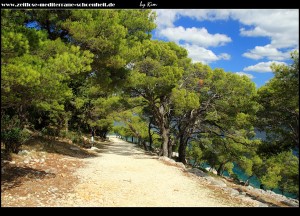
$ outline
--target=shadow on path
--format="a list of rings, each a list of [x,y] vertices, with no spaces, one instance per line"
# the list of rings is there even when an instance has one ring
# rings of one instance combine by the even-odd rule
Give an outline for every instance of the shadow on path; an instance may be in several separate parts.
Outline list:
[[[89,152],[82,148],[81,148],[77,145],[68,143],[67,141],[55,140],[49,139],[39,136],[31,139],[28,143],[27,143],[23,145],[32,146],[37,146],[37,148],[41,151],[45,151],[49,153],[55,153],[78,158],[84,158],[95,157],[96,155],[95,153]]]
[[[136,144],[129,143],[122,140],[118,138],[110,137],[110,142],[106,143],[96,143],[94,146],[100,150],[94,150],[98,152],[98,153],[113,154],[124,156],[133,156],[136,158],[140,159],[147,158],[149,159],[150,157],[148,156],[153,156],[153,154],[149,152],[147,152],[142,149],[137,147]]]
[[[1,192],[20,186],[22,182],[21,178],[25,177],[29,179],[35,179],[54,178],[56,175],[53,173],[48,173],[42,170],[35,169],[28,167],[19,167],[13,166],[15,167],[7,167],[5,173],[1,175]]]

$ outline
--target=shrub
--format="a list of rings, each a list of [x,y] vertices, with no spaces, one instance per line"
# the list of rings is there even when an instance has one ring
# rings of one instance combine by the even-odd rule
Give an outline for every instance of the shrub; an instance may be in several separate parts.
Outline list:
[[[6,115],[1,117],[1,143],[2,141],[5,147],[5,151],[8,153],[12,152],[14,153],[18,153],[22,144],[29,139],[30,135],[28,131],[22,128],[21,123],[20,125],[20,120],[15,116],[11,117]]]
[[[59,136],[64,138],[68,138],[67,137],[68,132],[65,130],[60,130],[59,132]]]
[[[72,143],[77,144],[79,142],[78,137],[76,134],[75,136],[73,136],[71,140],[72,140]]]
[[[44,136],[48,136],[50,137],[48,138],[53,137],[59,136],[60,131],[54,126],[46,126],[48,127],[44,127],[41,131],[41,134]]]
[[[84,141],[82,136],[80,132],[79,134],[71,131],[70,131],[66,134],[66,138],[70,139],[71,141],[72,139],[72,143],[77,144],[83,145],[83,143]]]

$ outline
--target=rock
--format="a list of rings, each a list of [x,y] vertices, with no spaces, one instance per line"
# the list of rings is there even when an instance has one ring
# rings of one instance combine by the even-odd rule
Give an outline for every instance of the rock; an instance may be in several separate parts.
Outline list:
[[[254,202],[254,200],[249,197],[243,196],[241,196],[241,199],[244,201],[250,202]]]
[[[16,164],[16,162],[14,161],[12,161],[8,163],[12,164]]]
[[[89,149],[94,150],[100,150],[96,147],[92,147]]]
[[[265,191],[269,194],[274,195],[276,195],[276,193],[270,190]]]
[[[70,147],[71,150],[79,151],[80,149],[77,147]]]
[[[205,176],[204,179],[205,179],[212,184],[220,187],[227,187],[227,185],[222,181],[210,176]]]
[[[214,178],[210,176],[207,176],[203,178],[206,179],[206,180],[211,182],[214,181]]]
[[[168,162],[175,163],[175,161],[165,156],[161,156],[163,157],[159,157],[159,160],[167,161]]]
[[[179,157],[179,153],[177,152],[172,152],[172,157]]]
[[[298,200],[290,199],[286,199],[288,200],[284,200],[280,202],[289,206],[295,207],[299,207],[299,201]]]
[[[228,190],[231,196],[238,196],[239,195],[239,191],[235,190],[236,189],[229,188],[229,190]]]
[[[188,170],[189,172],[201,177],[205,177],[209,175],[204,172],[196,168],[193,168]]]
[[[227,187],[227,185],[222,181],[218,180],[215,180],[211,181],[212,184],[220,187]]]
[[[217,171],[216,170],[211,168],[212,167],[206,167],[205,169],[210,172],[211,172],[216,175],[217,175]]]
[[[185,169],[186,168],[184,164],[181,162],[176,162],[175,164],[179,167]]]
[[[256,200],[260,202],[264,202],[265,200],[264,199],[260,197],[256,197]]]
[[[26,150],[22,150],[17,153],[20,155],[28,155],[30,152]]]
[[[224,178],[219,179],[225,183],[229,182],[223,177]]]
[[[278,197],[282,199],[286,199],[286,197],[285,196],[281,194],[277,194]]]
[[[40,163],[44,163],[45,161],[45,159],[43,157],[41,160],[40,158]]]
[[[258,207],[269,207],[267,204],[260,202],[259,201]]]
[[[289,201],[299,204],[299,200],[290,198],[288,198]]]
[[[246,192],[242,191],[240,191],[239,194],[244,195],[246,195]]]
[[[299,200],[291,198],[288,198],[289,201],[299,203]]]
[[[261,189],[256,189],[257,191],[263,194],[266,194],[266,191]]]
[[[25,160],[24,163],[27,164],[31,161],[28,160]]]
[[[248,187],[247,185],[247,189],[251,190],[255,189],[253,187],[249,185]]]

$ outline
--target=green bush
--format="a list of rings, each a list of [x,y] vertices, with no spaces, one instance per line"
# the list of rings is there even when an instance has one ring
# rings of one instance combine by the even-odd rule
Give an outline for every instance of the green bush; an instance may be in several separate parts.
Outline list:
[[[68,132],[66,130],[62,130],[59,132],[59,136],[64,138],[68,138],[67,137]]]
[[[53,126],[46,126],[48,127],[44,127],[41,131],[41,134],[44,136],[54,137],[59,136],[60,132],[59,129]]]
[[[71,131],[66,134],[66,138],[70,139],[75,144],[83,144],[83,139],[81,133],[79,133],[79,134]]]
[[[76,141],[76,136],[75,138],[76,134],[73,132],[69,131],[66,135],[66,138],[72,140],[72,142]]]
[[[80,135],[77,135],[77,142],[74,143],[78,144],[83,145],[84,140],[83,139]]]
[[[20,121],[17,116],[15,116],[11,117],[7,115],[3,115],[2,117],[1,115],[1,141],[4,145],[5,147],[5,151],[8,153],[12,152],[14,153],[18,153],[22,144],[29,139],[30,135],[28,131],[22,128]]]
[[[78,136],[74,135],[76,136],[71,137],[73,138],[71,139],[74,144],[79,142]]]

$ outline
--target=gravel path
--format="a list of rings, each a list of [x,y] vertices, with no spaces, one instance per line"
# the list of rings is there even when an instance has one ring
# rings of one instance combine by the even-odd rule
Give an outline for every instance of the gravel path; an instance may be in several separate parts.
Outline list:
[[[56,202],[60,206],[124,206],[128,207],[143,206],[148,207],[165,206],[167,207],[176,206],[218,207],[231,206],[246,206],[246,204],[238,203],[229,197],[224,197],[220,191],[211,188],[206,185],[204,181],[185,172],[180,168],[165,164],[162,160],[157,160],[158,156],[148,155],[140,149],[131,144],[116,138],[110,137],[110,143],[97,146],[98,157],[83,159],[88,163],[84,167],[76,170],[74,174],[79,177],[80,182],[75,188],[73,193],[70,193],[62,199]]]

